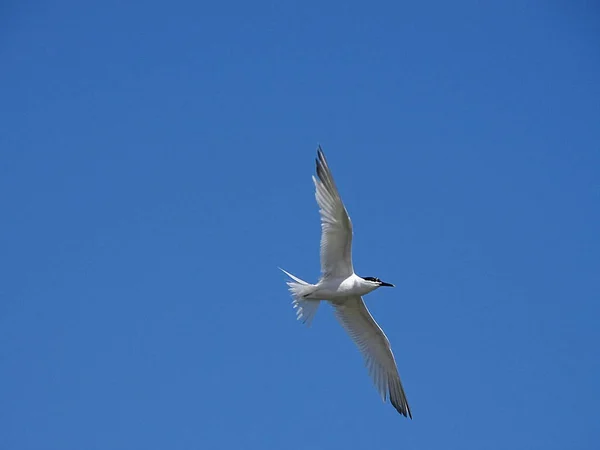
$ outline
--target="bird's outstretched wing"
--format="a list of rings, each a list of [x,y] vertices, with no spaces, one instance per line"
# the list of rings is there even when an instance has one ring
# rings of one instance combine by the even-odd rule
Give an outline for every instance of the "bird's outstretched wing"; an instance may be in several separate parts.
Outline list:
[[[401,415],[412,417],[406,397],[398,372],[394,357],[388,340],[384,333],[372,317],[360,296],[354,296],[341,299],[334,303],[336,316],[362,353],[369,372],[383,400],[389,395],[390,402]]]
[[[320,249],[322,278],[337,278],[350,276],[353,272],[351,249],[352,241],[352,223],[343,204],[320,145],[317,152],[316,167],[318,179],[313,176],[316,189],[316,199],[320,209],[322,233]]]

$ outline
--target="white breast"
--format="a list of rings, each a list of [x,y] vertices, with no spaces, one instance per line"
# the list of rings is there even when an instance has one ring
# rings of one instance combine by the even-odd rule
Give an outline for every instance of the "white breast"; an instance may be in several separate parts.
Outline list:
[[[326,300],[349,296],[362,296],[376,289],[378,286],[366,281],[354,274],[352,274],[349,278],[341,279],[323,280],[318,286],[318,288],[309,298]]]

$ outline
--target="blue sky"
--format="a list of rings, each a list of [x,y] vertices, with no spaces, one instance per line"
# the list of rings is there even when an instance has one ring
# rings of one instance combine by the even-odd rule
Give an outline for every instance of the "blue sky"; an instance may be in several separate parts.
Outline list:
[[[126,4],[109,2],[9,2],[3,6],[0,22],[0,149],[0,273],[0,448],[14,450],[146,449],[393,449],[590,449],[598,447],[600,271],[600,57],[597,46],[600,11],[587,2],[446,2],[183,2]],[[395,283],[398,287],[369,294],[366,302],[392,343],[415,420],[406,420],[380,401],[355,347],[327,308],[321,308],[310,330],[296,321],[280,266],[307,280],[317,281],[319,227],[311,178],[317,142],[323,145],[355,228],[354,254],[357,273]]]

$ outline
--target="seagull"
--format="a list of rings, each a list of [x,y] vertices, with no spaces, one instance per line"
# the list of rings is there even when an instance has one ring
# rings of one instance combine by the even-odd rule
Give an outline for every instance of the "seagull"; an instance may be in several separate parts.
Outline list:
[[[327,301],[333,306],[336,317],[359,349],[376,387],[384,402],[388,396],[392,405],[403,416],[413,418],[399,375],[389,341],[366,307],[362,297],[382,286],[395,287],[374,277],[362,277],[355,274],[352,261],[351,250],[353,231],[352,223],[339,194],[321,146],[317,148],[316,171],[318,178],[312,177],[316,190],[316,199],[320,209],[321,227],[322,231],[320,245],[321,277],[317,284],[310,284],[280,268],[288,276],[294,281],[287,281],[298,319],[310,326],[321,301]]]

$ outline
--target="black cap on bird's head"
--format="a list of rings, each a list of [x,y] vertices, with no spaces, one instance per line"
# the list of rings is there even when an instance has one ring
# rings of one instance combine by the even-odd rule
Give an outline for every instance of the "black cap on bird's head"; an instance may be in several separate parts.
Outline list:
[[[392,284],[384,282],[379,279],[375,277],[361,277],[365,280],[373,282],[379,284],[379,286],[396,287]]]

